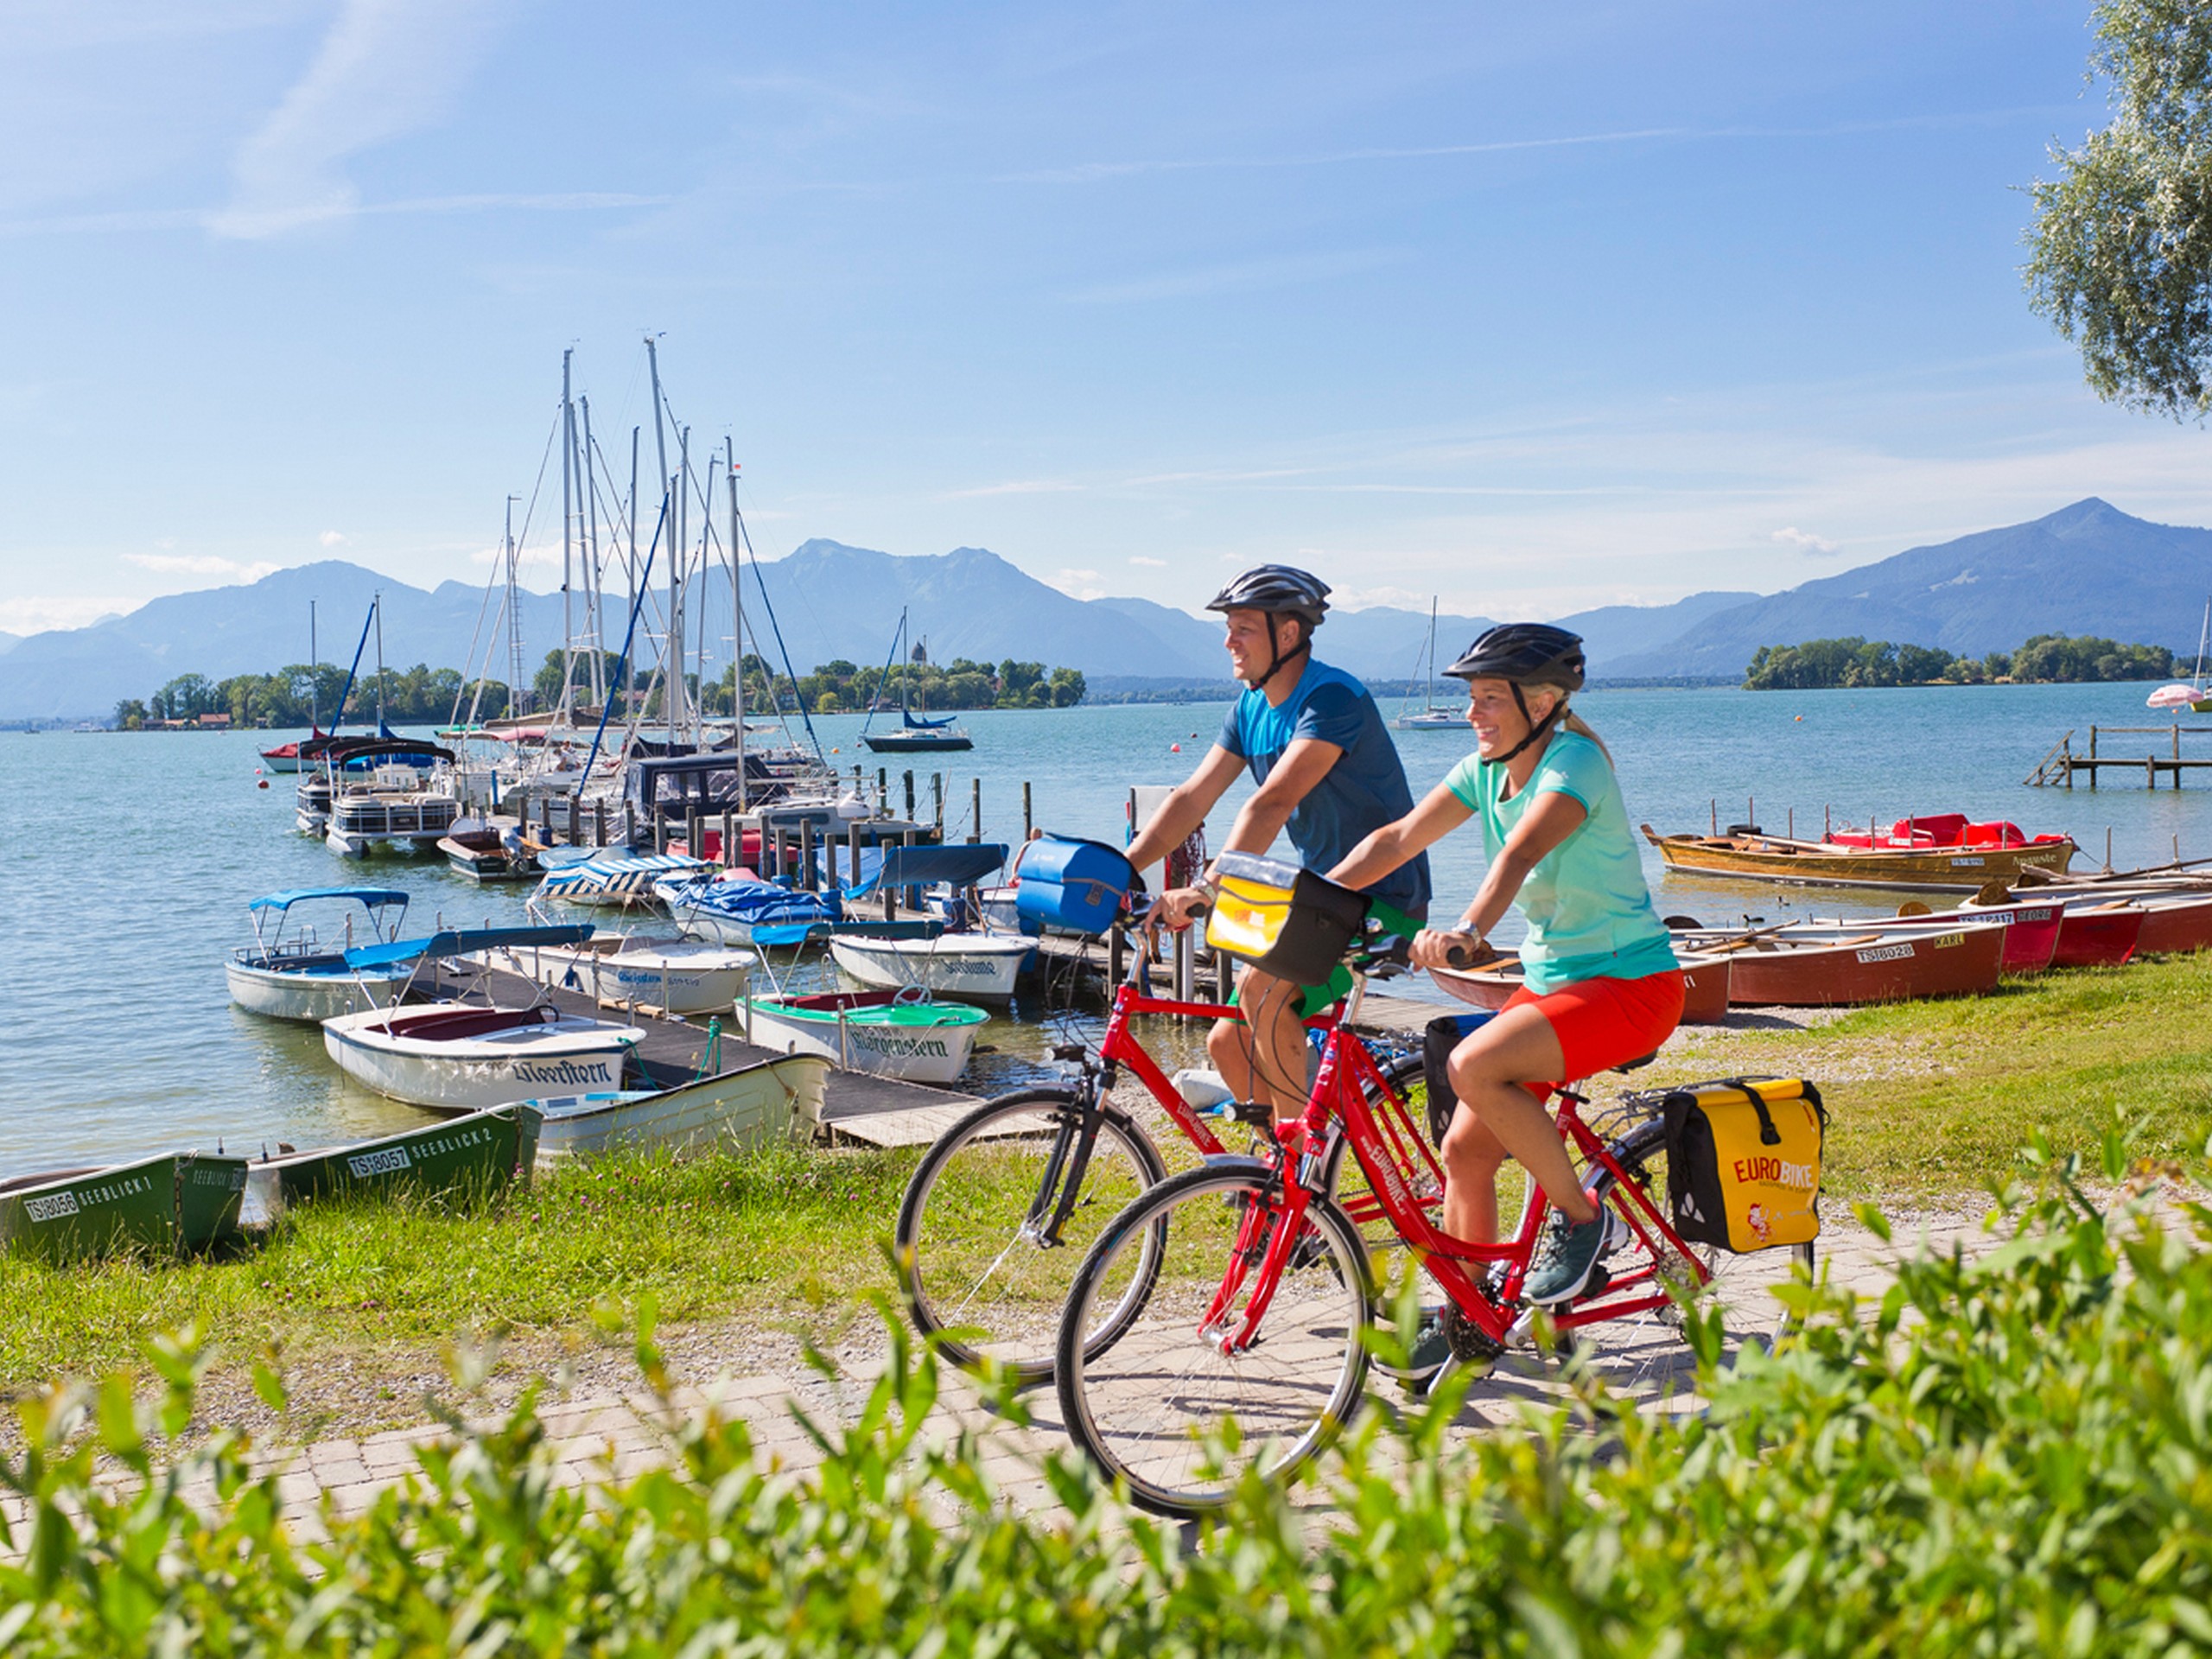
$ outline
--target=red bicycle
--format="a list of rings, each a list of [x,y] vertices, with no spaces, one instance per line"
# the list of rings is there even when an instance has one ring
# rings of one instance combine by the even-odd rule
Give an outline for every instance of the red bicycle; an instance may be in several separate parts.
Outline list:
[[[966,1367],[993,1360],[1026,1386],[1052,1378],[1062,1317],[1079,1267],[1107,1221],[1170,1175],[1167,1158],[1132,1105],[1112,1096],[1125,1067],[1196,1156],[1207,1163],[1231,1155],[1217,1132],[1241,1122],[1265,1137],[1278,1127],[1267,1108],[1233,1103],[1213,1116],[1186,1102],[1131,1028],[1135,1017],[1156,1014],[1198,1019],[1242,1018],[1235,1006],[1148,995],[1141,957],[1117,991],[1096,1057],[1078,1044],[1054,1049],[1054,1058],[1081,1067],[1071,1083],[1020,1090],[983,1103],[931,1145],[908,1181],[893,1232],[902,1294],[916,1328],[940,1337],[939,1351]],[[1306,1021],[1344,1050],[1359,1053],[1376,1132],[1418,1145],[1422,1072],[1417,1052],[1370,1050],[1342,1024],[1348,1003]],[[1324,1192],[1337,1193],[1352,1225],[1368,1224],[1382,1244],[1392,1238],[1382,1203],[1350,1172],[1351,1189],[1338,1194],[1341,1149],[1316,1176]],[[1093,1299],[1093,1344],[1109,1344],[1141,1307],[1142,1294]],[[1440,1201],[1443,1182],[1431,1162],[1427,1203]]]
[[[1548,1205],[1533,1181],[1512,1237],[1481,1245],[1444,1234],[1431,1216],[1438,1164],[1383,1072],[1340,1026],[1330,1032],[1311,1097],[1300,1116],[1280,1125],[1262,1156],[1213,1158],[1140,1194],[1100,1232],[1074,1278],[1058,1333],[1057,1377],[1067,1429],[1089,1456],[1147,1510],[1183,1518],[1220,1508],[1246,1471],[1280,1479],[1315,1457],[1357,1408],[1366,1382],[1378,1291],[1370,1245],[1331,1188],[1348,1145],[1389,1227],[1411,1250],[1460,1316],[1455,1346],[1465,1358],[1490,1359],[1532,1338],[1535,1315],[1520,1302]],[[1561,1339],[1608,1321],[1663,1329],[1679,1323],[1676,1294],[1710,1285],[1717,1273],[1751,1262],[1745,1278],[1813,1262],[1810,1244],[1796,1247],[1781,1263],[1705,1252],[1678,1236],[1665,1211],[1665,1144],[1656,1096],[1627,1096],[1604,1135],[1585,1120],[1586,1095],[1560,1090],[1557,1125],[1580,1164],[1583,1189],[1609,1219],[1608,1252],[1599,1277],[1579,1300],[1548,1312]],[[1359,974],[1377,957],[1374,923],[1346,957]],[[1212,1432],[1233,1416],[1235,1434]]]

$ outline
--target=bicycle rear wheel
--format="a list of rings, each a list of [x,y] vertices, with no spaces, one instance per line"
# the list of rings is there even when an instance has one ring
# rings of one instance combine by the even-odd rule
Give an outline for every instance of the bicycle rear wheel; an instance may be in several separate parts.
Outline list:
[[[1061,1310],[1086,1252],[1108,1221],[1166,1173],[1160,1157],[1145,1133],[1120,1107],[1105,1104],[1087,1158],[1079,1144],[1084,1103],[1074,1090],[1043,1088],[1001,1096],[969,1112],[930,1147],[909,1180],[894,1229],[902,1294],[918,1331],[941,1335],[940,1352],[966,1368],[995,1360],[1025,1386],[1050,1379]],[[1095,1340],[1109,1338],[1129,1309],[1102,1304]],[[1071,1190],[1072,1207],[1053,1238],[1045,1231]],[[1132,1281],[1128,1300],[1141,1300],[1142,1287]]]
[[[1372,1315],[1374,1292],[1366,1249],[1354,1224],[1332,1200],[1310,1199],[1300,1238],[1274,1284],[1259,1270],[1269,1239],[1286,1217],[1274,1178],[1251,1167],[1190,1170],[1151,1189],[1110,1223],[1082,1264],[1063,1317],[1056,1360],[1059,1395],[1070,1435],[1103,1471],[1122,1483],[1138,1506],[1183,1519],[1222,1508],[1243,1475],[1280,1480],[1317,1456],[1349,1417],[1360,1398],[1369,1358],[1362,1336]],[[1241,1328],[1254,1296],[1271,1292],[1256,1338],[1238,1352],[1224,1352],[1224,1338]],[[1091,1341],[1104,1308],[1122,1308],[1139,1283],[1147,1291],[1111,1342]]]

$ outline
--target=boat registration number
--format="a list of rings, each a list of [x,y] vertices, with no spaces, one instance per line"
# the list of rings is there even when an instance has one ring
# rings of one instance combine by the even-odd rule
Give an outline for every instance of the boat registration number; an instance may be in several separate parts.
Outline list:
[[[1967,867],[1979,868],[1985,865],[1986,860],[1980,856],[1953,856],[1949,861],[1954,868]]]
[[[351,1156],[346,1160],[349,1174],[358,1179],[393,1173],[410,1168],[410,1160],[404,1147],[391,1147],[363,1154]]]
[[[26,1198],[22,1205],[31,1221],[43,1223],[79,1213],[79,1206],[74,1193],[64,1192],[41,1197]]]
[[[1856,960],[1863,964],[1910,959],[1914,954],[1914,946],[1909,943],[1862,948],[1856,952]]]

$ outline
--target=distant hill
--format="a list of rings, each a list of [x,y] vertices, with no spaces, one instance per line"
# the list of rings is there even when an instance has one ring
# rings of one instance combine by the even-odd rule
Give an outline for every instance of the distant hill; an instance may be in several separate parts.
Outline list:
[[[1759,646],[1853,636],[1935,646],[1967,656],[2013,648],[2037,632],[2090,635],[2193,651],[2207,592],[2212,589],[2212,531],[2152,524],[2091,497],[2030,523],[1971,534],[1717,611],[1662,645],[1625,657],[1614,670],[1623,675],[1740,675]]]
[[[1707,591],[1662,607],[1603,607],[1560,619],[1586,639],[1593,679],[1738,677],[1758,646],[1857,634],[1978,655],[2048,631],[2190,648],[2212,582],[2212,531],[2149,524],[2092,498],[2036,521],[1914,550],[1770,596]],[[1076,669],[1106,683],[1218,683],[1226,671],[1218,621],[1135,598],[1074,599],[982,548],[902,557],[817,538],[760,568],[790,656],[800,672],[839,658],[863,665],[883,660],[903,607],[935,659],[1024,660]],[[335,560],[279,571],[253,584],[168,596],[89,626],[0,639],[0,719],[97,717],[188,671],[219,678],[306,659],[309,601],[317,602],[322,658],[348,660],[372,593],[383,591],[385,661],[479,670],[495,626],[480,582],[448,582],[429,592]],[[1323,658],[1374,681],[1404,681],[1421,673],[1429,617],[1412,610],[1332,611],[1318,643]],[[731,613],[728,578],[717,572],[687,598],[693,639],[702,628],[715,662],[726,664]],[[520,619],[528,672],[561,639],[562,597],[524,593]],[[1438,619],[1437,661],[1446,665],[1491,621],[1456,614]],[[750,573],[746,582],[748,635],[772,661],[778,661]],[[619,588],[609,595],[608,644],[619,645],[624,619]],[[648,635],[662,625],[658,597],[640,626]],[[492,650],[493,677],[505,676],[505,645]]]
[[[22,636],[0,632],[0,656],[3,656],[22,642]]]

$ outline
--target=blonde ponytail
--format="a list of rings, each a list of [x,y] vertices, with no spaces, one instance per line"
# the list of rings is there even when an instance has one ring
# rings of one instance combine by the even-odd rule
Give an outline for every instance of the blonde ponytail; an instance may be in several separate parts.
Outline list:
[[[1570,711],[1564,715],[1561,722],[1567,729],[1576,733],[1586,738],[1595,744],[1611,765],[1612,758],[1604,741],[1593,729],[1576,714]]]

